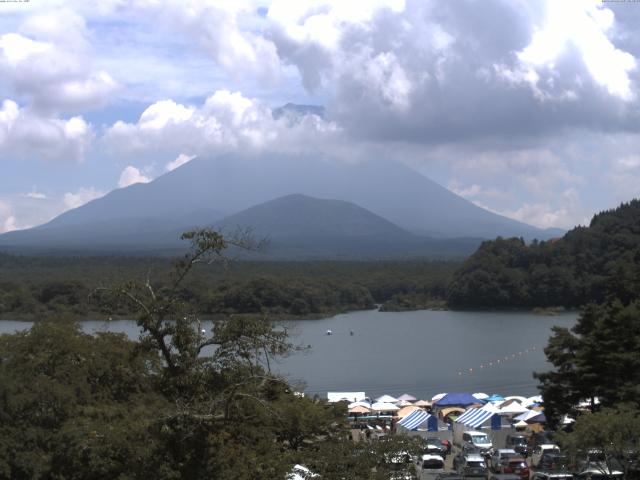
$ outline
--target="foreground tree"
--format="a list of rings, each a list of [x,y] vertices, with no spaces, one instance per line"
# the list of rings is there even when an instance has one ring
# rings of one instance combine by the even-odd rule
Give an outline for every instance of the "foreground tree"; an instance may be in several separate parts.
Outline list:
[[[552,426],[556,424],[561,416],[566,414],[574,416],[577,412],[576,407],[580,401],[587,401],[592,411],[596,410],[598,405],[609,408],[626,402],[640,408],[640,301],[633,302],[625,306],[618,300],[602,305],[590,305],[586,307],[574,327],[570,330],[563,328],[554,328],[554,333],[545,349],[548,360],[555,367],[552,371],[534,374],[540,382],[540,389],[545,402],[545,413]],[[599,405],[594,401],[598,397]]]
[[[564,451],[568,452],[574,460],[577,468],[593,468],[608,476],[615,471],[621,471],[624,478],[636,478],[638,471],[637,461],[640,455],[640,412],[632,406],[623,406],[616,409],[606,408],[599,412],[580,415],[573,426],[571,433],[561,432],[555,437]]]
[[[261,316],[233,316],[216,322],[208,333],[180,289],[183,281],[197,264],[223,259],[223,251],[232,243],[215,232],[204,230],[183,235],[193,247],[176,265],[170,286],[158,289],[149,278],[140,283],[133,282],[100,291],[102,300],[127,301],[138,311],[137,322],[141,329],[140,341],[131,341],[119,334],[83,334],[76,325],[59,321],[38,323],[29,331],[0,337],[0,478],[23,479],[108,479],[149,478],[160,479],[282,479],[295,463],[308,464],[327,478],[370,478],[374,473],[376,450],[346,440],[349,432],[343,406],[330,406],[296,395],[286,381],[271,370],[273,358],[295,351],[284,328],[277,328]],[[334,455],[335,446],[341,446],[341,455]]]

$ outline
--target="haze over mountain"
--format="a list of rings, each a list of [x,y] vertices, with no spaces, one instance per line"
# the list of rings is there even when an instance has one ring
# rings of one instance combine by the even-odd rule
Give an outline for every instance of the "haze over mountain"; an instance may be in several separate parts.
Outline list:
[[[378,221],[366,225],[394,231],[443,239],[463,237],[488,238],[518,236],[543,239],[559,235],[559,230],[544,230],[489,212],[460,197],[404,165],[383,161],[349,163],[315,158],[270,154],[257,157],[237,155],[195,159],[147,184],[137,184],[114,191],[79,208],[66,212],[44,225],[28,230],[13,232],[0,236],[0,246],[94,248],[137,246],[141,248],[171,247],[176,245],[175,232],[180,229],[210,225],[225,217],[274,199],[296,193],[321,199],[343,200],[342,204],[331,204],[332,215],[337,215],[335,209],[348,213],[353,224],[348,231],[341,231],[339,236],[354,236],[359,226],[353,215],[358,207],[378,216]],[[305,197],[300,195],[288,199],[291,217],[300,221],[277,224],[293,235],[297,224],[301,231],[311,231],[314,222],[322,219],[313,213],[310,218],[294,216],[291,204],[305,202]],[[249,210],[234,220],[244,219],[266,228],[261,216]],[[367,216],[359,212],[356,217],[362,219]],[[275,233],[273,223],[267,233]],[[257,211],[274,207],[272,203]],[[334,222],[332,228],[338,228],[339,222]]]

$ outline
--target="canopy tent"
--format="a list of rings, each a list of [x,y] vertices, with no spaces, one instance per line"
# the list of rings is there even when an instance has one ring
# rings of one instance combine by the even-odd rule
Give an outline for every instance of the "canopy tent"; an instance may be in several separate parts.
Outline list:
[[[539,414],[527,420],[527,423],[546,423],[546,417],[544,413],[539,413]]]
[[[469,393],[448,393],[434,403],[437,407],[454,406],[466,406],[478,403],[478,399]]]
[[[432,403],[431,401],[423,400],[419,400],[415,402],[414,405],[422,407],[428,407],[432,405]]]
[[[527,422],[521,420],[514,424],[515,427],[520,428],[526,427],[528,426]]]
[[[351,414],[365,414],[370,413],[370,409],[364,406],[360,405],[357,405],[352,408],[349,408],[348,413]]]
[[[500,408],[499,413],[504,414],[520,414],[529,411],[529,410],[516,401],[513,401],[503,406],[501,404]]]
[[[362,406],[369,409],[371,408],[371,404],[369,402],[365,401],[357,401],[349,404],[348,407],[349,409],[353,408],[357,406]]]
[[[526,402],[527,398],[522,396],[507,396],[506,398],[505,396],[505,401],[510,400],[515,400],[522,404],[522,403]]]
[[[409,430],[414,430],[426,422],[428,422],[428,431],[438,431],[437,417],[434,416],[422,410],[416,410],[398,422],[398,426],[399,425]]]
[[[396,416],[400,418],[403,418],[407,416],[413,412],[418,410],[423,411],[420,407],[413,405],[409,405],[411,406],[406,406],[402,408],[396,412]]]
[[[444,393],[440,393],[435,395],[434,395],[431,400],[432,402],[436,402],[441,399],[448,394]]]
[[[505,398],[500,395],[496,394],[492,394],[492,395],[485,399],[485,401],[490,402],[501,402],[505,400]]]
[[[453,413],[461,413],[465,412],[465,409],[460,407],[448,407],[440,410],[440,414],[441,414],[443,418]]]
[[[398,397],[398,400],[404,401],[413,402],[417,400],[417,398],[409,394],[406,393]]]
[[[389,395],[382,395],[382,396],[375,399],[377,403],[378,402],[395,403],[400,399],[398,399]]]
[[[394,412],[399,410],[399,407],[392,403],[386,402],[376,402],[371,405],[371,410],[379,412],[386,411],[394,411]]]
[[[401,400],[397,402],[396,401],[396,405],[400,407],[404,407],[413,405],[413,403],[405,400]]]
[[[468,409],[461,415],[455,419],[455,423],[459,423],[472,428],[478,427],[495,415],[499,415],[499,411],[495,406],[488,404],[480,408],[472,408]]]
[[[521,403],[526,407],[530,407],[536,404],[540,404],[543,403],[543,399],[541,395],[535,395],[537,396],[528,397],[525,402]]]
[[[479,392],[477,393],[473,393],[473,396],[479,400],[484,401],[490,396],[485,393]]]
[[[365,392],[328,392],[327,395],[328,402],[333,403],[343,401],[354,402],[362,400],[366,398]]]
[[[527,420],[540,414],[540,412],[532,410],[527,410],[527,411],[515,417],[514,420],[520,421],[524,421],[526,422]]]

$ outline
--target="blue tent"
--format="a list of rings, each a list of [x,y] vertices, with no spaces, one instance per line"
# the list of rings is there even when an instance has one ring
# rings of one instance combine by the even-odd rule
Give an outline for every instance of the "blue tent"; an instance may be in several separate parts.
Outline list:
[[[481,403],[479,400],[470,393],[449,393],[433,404],[438,407],[453,406],[466,406],[474,404]]]
[[[416,410],[408,415],[398,422],[398,425],[403,427],[409,430],[415,430],[421,425],[427,422],[427,430],[431,432],[438,431],[438,422],[437,417],[426,412],[422,410]]]
[[[494,394],[489,397],[485,399],[485,401],[490,402],[504,401],[505,400],[503,396],[496,394]]]

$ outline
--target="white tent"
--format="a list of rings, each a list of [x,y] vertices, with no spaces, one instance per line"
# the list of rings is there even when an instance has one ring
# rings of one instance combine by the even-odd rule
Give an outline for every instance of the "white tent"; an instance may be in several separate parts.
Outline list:
[[[399,400],[398,399],[389,395],[387,395],[385,394],[380,397],[376,398],[376,402],[380,402],[395,403]]]
[[[365,392],[328,392],[327,394],[328,402],[333,403],[343,401],[354,402],[362,400],[366,397]]]
[[[392,403],[386,402],[376,402],[371,405],[371,409],[375,411],[381,412],[384,411],[395,411],[399,410],[399,407]]]
[[[476,398],[480,400],[484,400],[490,397],[489,396],[489,395],[485,393],[479,392],[477,393],[473,393],[472,395]]]
[[[535,395],[537,396],[528,397],[525,402],[521,403],[526,407],[529,407],[535,404],[538,404],[543,403],[543,399],[541,395]]]
[[[507,396],[506,398],[505,396],[505,401],[511,400],[515,400],[519,402],[521,404],[527,401],[526,397],[520,396]]]
[[[445,396],[446,396],[446,393],[440,393],[435,395],[434,395],[431,400],[432,402],[436,402],[441,399]]]
[[[529,410],[516,401],[514,401],[503,407],[500,407],[499,412],[501,414],[520,414],[529,411]]]
[[[349,404],[348,407],[350,409],[354,408],[357,406],[362,406],[367,408],[371,408],[371,404],[369,402],[363,401],[357,401]]]

